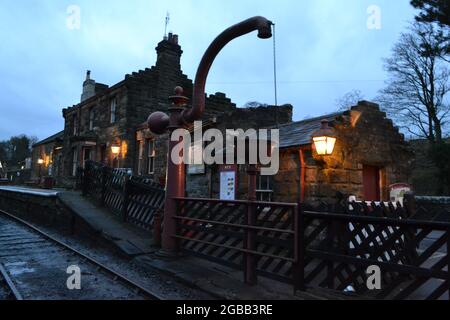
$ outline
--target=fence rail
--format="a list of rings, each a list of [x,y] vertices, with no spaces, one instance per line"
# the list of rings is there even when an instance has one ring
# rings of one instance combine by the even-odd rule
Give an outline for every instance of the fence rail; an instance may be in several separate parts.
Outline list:
[[[293,241],[297,233],[294,221],[298,215],[298,204],[242,201],[228,201],[213,199],[177,198],[178,208],[177,220],[179,232],[174,236],[181,240],[182,249],[194,254],[232,267],[244,269],[244,278],[250,283],[254,282],[257,274],[263,275],[275,279],[290,282],[292,277],[290,273],[291,265],[298,263],[299,259],[298,251],[299,241]]]
[[[82,173],[82,186],[83,194],[91,196],[97,203],[108,208],[117,216],[144,229],[151,230],[153,226],[153,221],[155,214],[161,212],[164,204],[165,191],[160,185],[148,178],[135,176],[131,176],[124,170],[113,169],[92,161],[88,161]]]
[[[413,220],[407,206],[390,203],[386,204],[346,203],[334,212],[322,212],[302,209],[302,204],[186,198],[176,198],[178,231],[174,236],[180,240],[181,248],[189,253],[242,270],[246,281],[254,284],[258,275],[289,283],[296,289],[303,289],[307,287],[322,287],[340,291],[350,290],[363,295],[379,299],[449,299],[450,282],[449,271],[450,258],[447,253],[450,248],[450,224],[445,222]],[[367,272],[370,266],[380,267],[380,289],[369,287],[367,283],[369,276]]]

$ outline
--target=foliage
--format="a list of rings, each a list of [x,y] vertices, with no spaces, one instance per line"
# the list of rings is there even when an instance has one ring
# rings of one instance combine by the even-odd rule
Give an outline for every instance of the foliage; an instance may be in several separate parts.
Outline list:
[[[421,12],[416,16],[416,20],[420,22],[434,22],[438,23],[442,25],[450,26],[450,2],[447,0],[411,0],[411,5],[417,9]]]
[[[418,22],[430,24],[434,25],[438,30],[440,31],[436,33],[436,42],[441,44],[442,48],[446,50],[444,50],[439,53],[441,58],[447,62],[450,62],[449,56],[450,54],[450,1],[446,0],[412,0],[411,5],[420,10],[419,14],[415,17]]]
[[[410,27],[410,32],[402,34],[399,41],[394,45],[391,57],[385,59],[384,66],[389,75],[389,79],[377,100],[392,118],[396,119],[399,124],[412,135],[428,139],[431,143],[440,142],[445,135],[447,122],[450,110],[447,96],[450,91],[450,72],[449,65],[440,58],[445,49],[438,40],[439,31],[432,24],[416,23]]]
[[[439,177],[438,175],[440,189],[439,192],[442,195],[450,195],[450,144],[445,142],[433,145],[430,149],[430,156],[433,161],[439,170]]]
[[[251,101],[247,102],[244,106],[244,108],[255,108],[264,107],[268,107],[268,104],[263,103],[256,101]]]
[[[363,100],[364,96],[360,90],[355,89],[349,92],[348,92],[341,97],[335,100],[336,106],[337,106],[339,111],[342,111],[347,110],[351,107],[357,105],[358,102]]]
[[[31,156],[32,145],[37,142],[37,137],[29,137],[25,135],[20,135],[18,136],[13,136],[8,140],[0,141],[0,160],[3,165],[10,167],[20,166],[24,163],[25,159]]]

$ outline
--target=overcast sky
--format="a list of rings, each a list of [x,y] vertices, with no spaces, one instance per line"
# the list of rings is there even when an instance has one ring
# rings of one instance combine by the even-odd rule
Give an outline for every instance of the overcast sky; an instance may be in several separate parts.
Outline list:
[[[228,26],[255,15],[265,16],[276,24],[276,42],[278,66],[278,104],[291,103],[294,107],[294,120],[336,111],[335,100],[354,88],[360,90],[369,101],[383,85],[386,75],[382,67],[382,58],[389,56],[391,48],[415,13],[407,0],[296,0],[287,1],[208,0],[174,1],[134,0],[110,1],[91,0],[87,1],[39,0],[0,0],[0,140],[23,133],[42,139],[63,129],[62,108],[78,103],[86,69],[92,70],[92,78],[99,82],[112,85],[122,80],[125,74],[154,65],[156,59],[155,46],[163,37],[166,12],[170,13],[169,31],[179,35],[179,42],[184,52],[181,61],[183,71],[192,79],[202,55],[211,41]],[[274,104],[272,40],[259,40],[254,33],[235,40],[225,47],[213,64],[207,83],[207,93],[224,92],[240,107],[250,100]],[[366,24],[370,16],[368,8],[375,4],[381,11],[381,29],[369,29]],[[81,15],[80,29],[67,27],[68,9],[72,5],[79,6]]]

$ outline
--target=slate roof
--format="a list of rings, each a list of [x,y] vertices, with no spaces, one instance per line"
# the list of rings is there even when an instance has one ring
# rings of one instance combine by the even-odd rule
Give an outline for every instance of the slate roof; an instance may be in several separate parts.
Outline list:
[[[45,144],[52,142],[56,140],[63,139],[64,130],[55,134],[40,141],[39,141],[32,146],[34,147]]]
[[[283,125],[279,127],[279,132],[280,148],[286,148],[291,147],[311,144],[312,135],[314,131],[318,130],[321,126],[321,121],[325,119],[332,123],[337,117],[343,115],[345,112],[337,112],[334,113],[304,120]]]

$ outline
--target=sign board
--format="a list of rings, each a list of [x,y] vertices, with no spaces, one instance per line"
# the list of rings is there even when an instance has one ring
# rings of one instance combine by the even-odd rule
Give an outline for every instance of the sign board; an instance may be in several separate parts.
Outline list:
[[[390,201],[394,203],[399,202],[403,205],[403,200],[405,193],[410,192],[412,187],[408,184],[404,183],[398,183],[389,186],[390,194]]]
[[[219,167],[220,175],[220,200],[235,200],[237,183],[236,173],[237,173],[237,165],[223,165]]]

